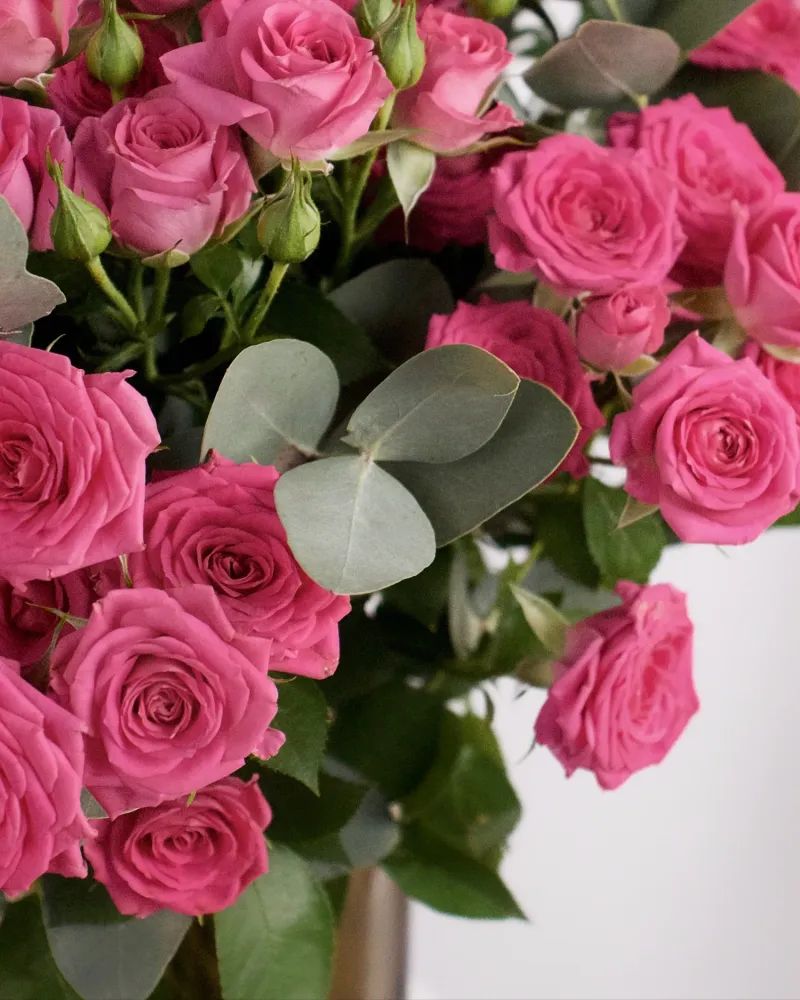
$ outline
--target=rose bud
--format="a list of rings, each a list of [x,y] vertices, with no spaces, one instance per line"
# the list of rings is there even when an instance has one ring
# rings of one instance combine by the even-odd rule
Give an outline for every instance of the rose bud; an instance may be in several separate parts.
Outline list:
[[[118,13],[115,0],[103,0],[103,16],[100,26],[89,41],[86,51],[87,66],[92,76],[109,86],[113,93],[121,94],[126,86],[138,75],[144,60],[144,49],[136,29],[124,20]]]
[[[399,91],[413,86],[420,80],[425,64],[425,48],[417,29],[416,0],[409,0],[395,7],[387,22],[382,25],[375,36],[381,61],[389,79]]]
[[[578,350],[583,360],[600,369],[618,371],[625,368],[642,355],[654,353],[663,343],[665,329],[670,319],[670,310],[666,295],[661,289],[649,286],[630,285],[609,296],[592,296],[585,302],[577,320],[576,334]]]
[[[311,176],[294,166],[283,187],[267,204],[261,212],[257,225],[258,239],[268,257],[274,262],[287,263],[300,263],[311,255],[319,243],[321,222],[319,212],[311,196]]]
[[[517,6],[518,0],[471,0],[470,6],[478,16],[488,20],[492,20],[510,16],[516,10]]]
[[[97,257],[107,249],[112,237],[110,223],[106,215],[90,202],[71,191],[64,182],[62,169],[60,165],[51,161],[48,165],[48,170],[58,188],[58,201],[50,223],[51,235],[55,252],[65,259],[85,263]]]

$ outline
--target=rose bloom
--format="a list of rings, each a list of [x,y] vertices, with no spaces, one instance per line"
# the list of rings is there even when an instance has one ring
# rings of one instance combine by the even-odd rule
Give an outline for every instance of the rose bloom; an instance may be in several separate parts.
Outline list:
[[[57,199],[56,187],[47,172],[45,155],[48,148],[54,160],[62,164],[68,183],[72,175],[72,152],[65,132],[57,114],[50,110],[35,107],[15,98],[0,96],[0,195],[6,199],[28,233],[33,250],[51,250],[50,222]]]
[[[757,0],[704,45],[692,52],[689,59],[694,63],[714,68],[762,70],[783,77],[794,87],[800,89],[800,4],[795,0]]]
[[[124,814],[112,820],[97,820],[92,823],[99,836],[85,848],[96,879],[105,885],[118,911],[143,918],[162,908],[193,916],[215,913],[231,905],[252,881],[269,870],[264,831],[271,819],[271,812],[254,778],[249,783],[230,777],[200,790],[190,804],[185,797]]]
[[[143,546],[142,521],[145,480],[145,458],[160,442],[148,401],[125,382],[130,372],[86,375],[61,355],[0,341],[0,529],[4,540],[0,552],[0,576],[17,587],[31,580],[48,579]]]
[[[114,105],[109,87],[91,76],[87,68],[85,54],[80,54],[74,59],[56,69],[46,91],[69,134],[73,134],[84,118],[100,117]],[[160,63],[160,56],[177,46],[177,40],[171,32],[157,24],[139,22],[137,29],[144,47],[144,62],[139,73],[126,89],[127,98],[141,97],[167,82]]]
[[[691,679],[693,626],[687,614],[685,596],[670,585],[639,586],[624,580],[615,588],[623,604],[580,621],[568,631],[565,654],[555,666],[554,682],[535,724],[536,742],[549,748],[571,776],[578,768],[592,771],[601,787],[613,790],[637,771],[662,761],[700,705]]]
[[[24,669],[38,664],[47,653],[60,619],[50,608],[79,619],[87,618],[94,598],[85,573],[77,572],[53,580],[43,581],[32,581],[21,588],[15,588],[8,581],[0,580],[0,649],[4,655],[19,663]],[[68,622],[60,627],[68,631],[72,628]]]
[[[739,544],[751,541],[796,506],[800,484],[800,437],[792,409],[750,359],[735,360],[701,340],[696,332],[685,339],[669,356],[633,390],[633,408],[615,417],[610,438],[611,459],[629,470],[625,490],[638,501],[658,505],[664,518],[682,541]]]
[[[755,341],[747,341],[743,351],[743,356],[751,359],[789,404],[794,412],[799,425],[800,423],[800,364],[788,361],[780,360],[762,348]]]
[[[662,346],[665,330],[670,321],[671,311],[667,297],[662,289],[631,284],[608,296],[592,296],[584,302],[577,319],[576,336],[578,352],[585,361],[602,370],[620,371],[644,354],[652,354]]]
[[[239,769],[249,753],[263,753],[268,727],[276,712],[277,691],[267,672],[270,642],[238,635],[230,624],[210,587],[195,586],[169,591],[141,588],[115,590],[95,604],[86,627],[58,641],[51,663],[53,691],[59,702],[81,720],[87,729],[85,784],[110,815],[188,794]]]
[[[0,13],[0,85],[11,85],[24,77],[35,77],[46,70],[67,51],[70,31],[78,17],[78,0],[4,0]]]
[[[725,292],[738,321],[750,337],[761,343],[794,348],[800,347],[800,194],[788,193],[782,195],[768,208],[748,218],[743,212],[739,215],[724,273]]]
[[[504,362],[521,377],[542,383],[552,389],[572,410],[580,425],[580,431],[572,449],[559,468],[576,477],[585,476],[589,469],[583,450],[588,440],[605,422],[593,399],[588,376],[580,363],[574,341],[565,323],[551,312],[530,305],[522,300],[500,303],[485,297],[475,306],[462,301],[450,316],[435,315],[431,318],[425,347],[431,348],[451,343],[468,343],[488,351]]]
[[[519,123],[507,105],[497,104],[489,113],[483,114],[484,103],[513,57],[507,48],[507,38],[500,29],[480,19],[452,13],[430,5],[419,18],[419,32],[425,46],[426,63],[421,77],[416,85],[398,94],[392,118],[393,128],[415,128],[414,142],[437,152],[448,152],[467,148],[487,133],[504,131]]]
[[[581,136],[564,134],[545,139],[534,150],[507,154],[492,173],[494,213],[489,220],[489,241],[498,267],[515,272],[532,271],[557,289],[572,293],[586,291],[607,295],[627,284],[661,285],[686,242],[677,220],[677,192],[674,183],[662,172],[654,169],[642,153],[604,148]]]
[[[122,100],[100,118],[83,120],[75,135],[76,189],[108,214],[114,236],[120,244],[141,254],[154,255],[175,248],[191,255],[247,211],[255,185],[239,140],[234,130],[209,125],[177,96],[175,87],[164,87],[151,92],[144,98]]]
[[[677,100],[667,100],[636,113],[617,113],[609,121],[609,139],[612,145],[641,149],[652,164],[663,169],[672,179],[678,191],[677,213],[687,241],[673,274],[686,288],[720,284],[734,229],[734,204],[756,211],[768,206],[786,187],[781,173],[764,152],[746,125],[736,122],[727,108],[705,108],[694,95],[688,94]]]
[[[320,160],[365,134],[392,87],[368,39],[362,37],[352,16],[331,0],[213,0],[202,11],[203,42],[171,51],[161,59],[168,78],[177,82],[184,99],[194,107],[205,123],[240,126],[262,147],[279,159]]]
[[[26,892],[35,880],[47,871],[80,878],[86,873],[80,850],[80,838],[93,835],[80,807],[84,755],[80,722],[21,678],[18,664],[0,656],[0,818],[0,890],[10,895]]]

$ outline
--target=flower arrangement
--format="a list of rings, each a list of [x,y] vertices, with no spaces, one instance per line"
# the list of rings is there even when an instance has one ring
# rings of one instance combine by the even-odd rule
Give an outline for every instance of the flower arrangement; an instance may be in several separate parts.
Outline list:
[[[561,39],[546,4],[530,0],[49,0],[9,1],[0,12],[0,893],[2,996],[269,999],[328,996],[336,932],[351,872],[379,865],[406,895],[461,917],[522,917],[497,868],[521,810],[491,720],[497,699],[530,696],[532,746],[612,790],[665,757],[698,710],[686,594],[649,579],[666,544],[746,544],[774,525],[797,523],[800,481],[800,101],[800,7],[795,0],[634,2],[586,0],[576,31]]]

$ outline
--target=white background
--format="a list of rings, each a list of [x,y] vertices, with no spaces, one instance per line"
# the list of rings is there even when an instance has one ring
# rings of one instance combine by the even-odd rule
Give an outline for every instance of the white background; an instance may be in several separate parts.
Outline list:
[[[543,695],[535,691],[513,704],[510,690],[498,718],[514,781],[526,811],[504,865],[504,875],[531,922],[477,922],[449,918],[416,905],[412,911],[410,1000],[620,1000],[774,1000],[800,997],[800,646],[800,529],[779,529],[747,547],[723,550],[705,545],[668,549],[656,576],[687,591],[696,628],[695,675],[702,708],[663,765],[641,772],[614,792],[604,792],[583,772],[568,781],[547,749],[539,749],[521,763]]]

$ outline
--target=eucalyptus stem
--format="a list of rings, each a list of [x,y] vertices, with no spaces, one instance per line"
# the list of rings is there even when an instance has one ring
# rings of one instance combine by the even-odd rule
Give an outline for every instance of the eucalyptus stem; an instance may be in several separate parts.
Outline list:
[[[125,296],[120,292],[107,273],[99,257],[94,257],[85,263],[87,270],[97,286],[116,308],[131,331],[136,331],[139,325],[139,318]]]
[[[286,274],[290,265],[286,263],[274,261],[268,279],[262,288],[257,302],[242,331],[243,340],[245,344],[252,342],[256,336],[261,325],[264,320]]]

